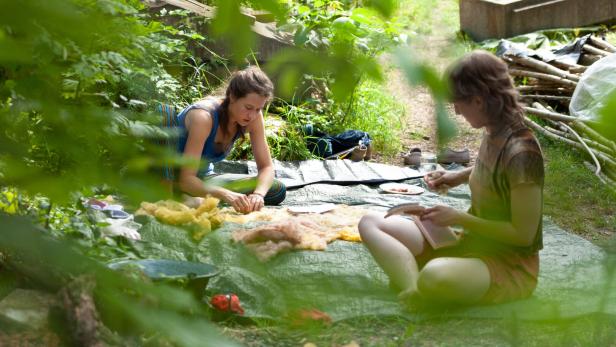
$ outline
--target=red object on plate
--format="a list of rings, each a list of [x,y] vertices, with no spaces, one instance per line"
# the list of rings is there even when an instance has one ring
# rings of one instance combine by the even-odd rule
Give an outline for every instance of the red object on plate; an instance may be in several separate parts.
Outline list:
[[[217,310],[223,312],[231,312],[240,315],[244,315],[244,310],[241,306],[239,298],[236,294],[231,293],[227,294],[218,294],[213,296],[210,300],[210,304]]]

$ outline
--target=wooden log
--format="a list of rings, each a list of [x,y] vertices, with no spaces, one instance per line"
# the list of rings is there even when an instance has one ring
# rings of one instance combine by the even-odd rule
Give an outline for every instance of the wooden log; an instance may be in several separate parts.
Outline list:
[[[608,42],[599,38],[593,37],[595,36],[590,36],[589,41],[595,46],[612,53],[616,53],[616,47],[612,45]]]
[[[571,80],[575,82],[579,82],[579,76],[575,75],[544,62],[533,58],[516,56],[509,56],[513,61],[521,65],[532,67],[542,72],[554,75],[559,77],[564,78]]]
[[[595,47],[591,45],[587,44],[585,44],[582,48],[583,50],[592,54],[597,55],[604,57],[605,57],[611,54],[610,53],[603,50]]]
[[[563,70],[568,71],[571,73],[578,74],[584,72],[587,68],[588,67],[582,65],[576,64],[571,64],[558,61],[554,61],[550,62],[550,64],[555,65],[554,66]]]
[[[569,71],[570,73],[579,74],[581,75],[582,74],[587,70],[587,67],[585,66],[580,65],[580,67],[578,68],[573,68],[569,69]]]
[[[582,65],[584,65],[588,66],[593,64],[602,58],[603,56],[591,54],[582,54],[579,61]]]
[[[583,65],[577,64],[572,64],[564,63],[556,61],[549,62],[556,67],[569,72],[573,74],[581,74],[586,71],[587,67]],[[533,67],[517,64],[512,60],[505,57],[500,58],[507,63],[509,70],[514,69],[524,70],[534,72],[541,72]]]

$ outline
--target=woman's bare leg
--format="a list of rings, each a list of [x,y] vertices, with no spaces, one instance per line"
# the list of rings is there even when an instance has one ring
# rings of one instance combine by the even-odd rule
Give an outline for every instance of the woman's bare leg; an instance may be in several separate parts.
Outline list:
[[[487,265],[482,260],[475,258],[465,258],[444,257],[433,259],[426,264],[419,274],[418,278],[417,287],[420,295],[426,298],[441,301],[463,304],[470,304],[477,303],[486,293],[490,287],[491,279]]]
[[[421,233],[413,221],[397,216],[383,218],[384,214],[372,213],[363,217],[360,221],[358,227],[362,240],[377,262],[389,277],[393,285],[409,293],[415,292],[417,288],[418,270],[414,255],[419,255],[423,250],[424,240]]]

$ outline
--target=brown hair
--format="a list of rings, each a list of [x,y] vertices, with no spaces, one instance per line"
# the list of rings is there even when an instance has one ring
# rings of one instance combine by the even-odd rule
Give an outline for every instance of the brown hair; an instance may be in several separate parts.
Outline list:
[[[249,67],[236,72],[232,75],[225,92],[225,97],[221,104],[219,119],[220,129],[226,134],[228,130],[227,128],[229,120],[228,109],[232,96],[236,99],[244,97],[250,93],[255,93],[261,96],[268,98],[268,100],[272,98],[274,89],[273,84],[266,74],[262,70],[257,67]],[[244,129],[241,127],[240,131],[243,138]]]
[[[448,72],[450,90],[454,101],[467,101],[475,96],[482,97],[487,115],[493,118],[493,122],[503,121],[511,124],[523,122],[523,110],[518,101],[519,95],[508,72],[508,67],[504,62],[492,54],[485,51],[477,50],[460,59]]]

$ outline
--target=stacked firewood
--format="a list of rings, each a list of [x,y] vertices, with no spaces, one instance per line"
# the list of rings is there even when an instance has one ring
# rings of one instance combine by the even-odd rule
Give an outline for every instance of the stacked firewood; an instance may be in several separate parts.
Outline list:
[[[569,115],[569,105],[573,93],[580,79],[581,74],[592,64],[602,58],[616,52],[616,47],[596,37],[590,37],[584,45],[580,64],[570,64],[553,61],[549,63],[529,56],[504,55],[500,57],[508,64],[510,73],[514,79],[527,113],[525,120],[528,126],[549,138],[563,142],[586,153],[593,162],[587,164],[603,182],[616,188],[616,143],[596,132],[596,122],[577,118]],[[542,119],[539,123],[532,120],[528,115]]]

